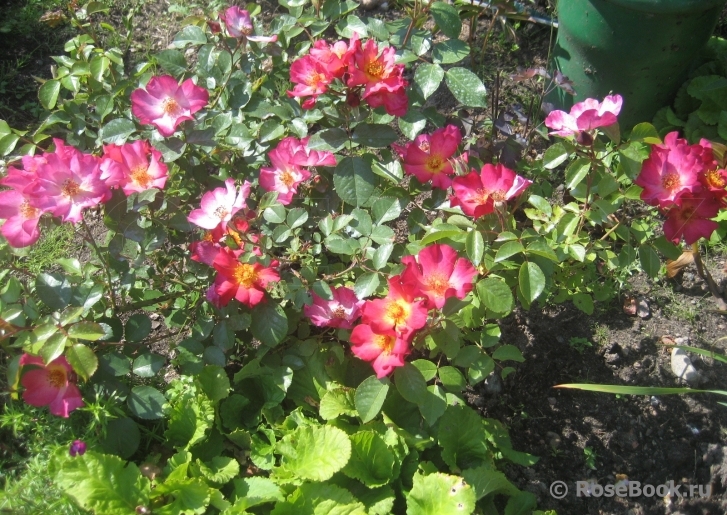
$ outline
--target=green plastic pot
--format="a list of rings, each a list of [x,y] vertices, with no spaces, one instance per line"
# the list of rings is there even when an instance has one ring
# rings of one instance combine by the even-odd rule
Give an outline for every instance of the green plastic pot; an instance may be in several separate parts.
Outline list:
[[[726,0],[560,0],[558,4],[559,29],[553,54],[556,68],[573,81],[577,95],[573,97],[558,88],[546,99],[560,109],[567,110],[575,103],[590,97],[600,99],[612,92],[624,96],[624,104],[619,120],[623,130],[641,122],[650,121],[658,110],[672,102],[677,91],[687,78],[690,67],[712,34]]]

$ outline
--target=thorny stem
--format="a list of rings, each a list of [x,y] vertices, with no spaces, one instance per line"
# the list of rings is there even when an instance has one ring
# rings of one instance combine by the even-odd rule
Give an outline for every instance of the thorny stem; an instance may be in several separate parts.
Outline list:
[[[699,275],[707,282],[709,289],[716,301],[720,310],[727,310],[727,304],[722,297],[722,292],[718,285],[714,281],[710,273],[704,266],[699,249],[699,245],[697,241],[692,244],[693,258]]]
[[[87,234],[87,235],[84,239],[91,245],[102,264],[107,278],[108,291],[112,306],[113,312],[116,313],[117,309],[116,299],[114,294],[111,275],[108,263],[104,258],[100,250],[95,241],[93,234],[83,218],[82,217],[81,223]]]

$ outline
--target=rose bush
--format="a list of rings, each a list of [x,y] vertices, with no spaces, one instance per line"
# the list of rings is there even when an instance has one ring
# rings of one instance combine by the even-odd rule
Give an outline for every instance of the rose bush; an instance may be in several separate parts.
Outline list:
[[[50,114],[33,133],[23,133],[0,124],[2,149],[10,162],[0,194],[3,235],[11,247],[32,246],[48,223],[74,223],[94,255],[90,260],[68,257],[35,277],[0,271],[0,339],[15,356],[9,363],[9,381],[15,396],[64,416],[82,407],[82,398],[107,407],[94,411],[100,429],[81,447],[61,448],[51,465],[61,487],[80,507],[103,514],[150,513],[315,513],[338,509],[351,513],[465,513],[505,506],[505,513],[528,513],[535,508],[535,495],[517,490],[496,467],[504,460],[527,466],[537,458],[513,450],[505,427],[468,407],[461,392],[495,374],[505,378],[518,372],[510,363],[524,360],[519,348],[501,341],[498,321],[519,306],[570,301],[589,314],[638,268],[656,276],[660,261],[655,248],[670,257],[681,250],[644,221],[629,223],[619,208],[642,195],[640,180],[651,185],[661,163],[674,163],[685,182],[667,216],[682,221],[713,216],[712,209],[692,204],[698,181],[718,189],[720,175],[703,152],[681,146],[678,160],[649,125],[637,126],[623,143],[613,128],[621,98],[589,102],[578,113],[551,114],[547,121],[561,138],[538,161],[521,163],[516,171],[463,148],[464,135],[426,102],[443,83],[462,107],[485,107],[485,88],[478,76],[458,64],[470,49],[458,38],[461,27],[455,7],[438,1],[426,8],[442,38],[406,19],[389,22],[354,15],[355,1],[284,2],[286,10],[264,31],[254,13],[234,7],[190,19],[168,48],[128,69],[119,49],[103,49],[89,32],[73,39],[39,94]],[[162,434],[158,454],[139,442],[151,426]],[[706,221],[695,231],[665,228],[668,238],[706,236]],[[686,159],[704,166],[690,176],[680,163]],[[564,183],[564,198],[552,201],[554,185]],[[157,313],[164,326],[155,328],[149,313]]]

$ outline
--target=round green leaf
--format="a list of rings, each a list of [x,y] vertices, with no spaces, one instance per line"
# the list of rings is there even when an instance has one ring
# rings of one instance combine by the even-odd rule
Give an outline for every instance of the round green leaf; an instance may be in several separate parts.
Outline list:
[[[185,27],[176,35],[172,44],[176,48],[183,48],[190,44],[195,45],[199,45],[207,43],[207,39],[203,29],[195,25],[189,25]]]
[[[445,80],[451,92],[460,103],[466,106],[473,107],[486,107],[486,89],[483,83],[474,73],[464,68],[459,67],[455,67],[446,71]]]
[[[359,157],[346,157],[335,168],[333,180],[335,189],[341,199],[348,204],[358,207],[363,206],[369,199],[374,191],[376,183],[376,178],[371,168],[368,163]]]
[[[452,39],[458,39],[462,28],[462,24],[457,9],[450,5],[442,1],[438,1],[431,4],[430,11],[435,22],[443,34]]]
[[[136,131],[136,127],[133,121],[123,118],[118,118],[108,122],[108,123],[101,128],[100,135],[101,139],[105,143],[123,144],[129,136]]]
[[[115,376],[122,376],[128,374],[131,369],[131,359],[123,354],[114,353],[103,354],[99,358],[99,365],[102,372],[108,374]]]
[[[444,76],[444,71],[439,65],[435,64],[422,63],[417,68],[414,75],[414,81],[422,91],[422,94],[425,99],[429,98],[438,88]]]
[[[478,296],[487,309],[499,314],[507,314],[512,310],[513,304],[513,296],[510,287],[501,279],[489,277],[481,281],[477,285],[477,292]]]
[[[403,367],[397,367],[394,374],[394,379],[397,390],[405,400],[417,404],[421,403],[427,398],[426,382],[422,374],[419,369],[410,363],[406,363]]]
[[[375,488],[389,483],[394,477],[394,468],[396,461],[394,455],[379,434],[372,430],[364,430],[353,434],[350,438],[352,446],[351,458],[343,469],[343,474],[360,481],[369,488]]]
[[[357,297],[360,299],[366,298],[374,293],[379,285],[380,281],[378,273],[372,272],[363,274],[357,278],[354,288]]]
[[[88,347],[82,344],[75,344],[66,351],[66,357],[69,363],[77,374],[85,380],[88,380],[95,372],[99,365],[98,360],[94,352]]]
[[[573,302],[576,307],[585,313],[589,315],[593,314],[594,310],[594,305],[593,300],[590,294],[584,293],[578,293],[573,296]]]
[[[252,315],[251,329],[253,336],[259,340],[264,344],[271,347],[276,345],[281,342],[287,333],[288,329],[288,322],[287,317],[281,307],[276,302],[268,301],[254,306]]]
[[[38,95],[40,101],[44,108],[50,110],[54,108],[56,104],[61,86],[60,82],[57,80],[48,80],[40,87]]]
[[[427,382],[434,378],[437,374],[437,365],[431,361],[427,359],[418,359],[411,362],[411,364],[417,368]]]
[[[133,455],[138,448],[140,441],[140,433],[137,423],[132,419],[127,417],[110,420],[107,424],[107,429],[104,438],[99,442],[101,447],[106,453],[118,455],[122,458],[127,459]]]
[[[224,399],[229,395],[230,387],[230,381],[223,368],[217,366],[207,365],[204,369],[197,377],[206,395],[214,402]]]
[[[444,366],[439,369],[438,374],[444,388],[457,393],[463,390],[466,386],[466,381],[464,376],[457,368],[450,366]]]
[[[538,265],[532,262],[526,262],[521,265],[518,276],[519,285],[520,291],[525,299],[531,303],[542,293],[545,287],[545,277],[542,271]]]
[[[398,139],[398,135],[390,126],[382,124],[372,124],[362,123],[355,127],[352,139],[355,143],[374,148],[383,148],[387,147]]]
[[[285,436],[277,445],[277,451],[282,455],[280,469],[299,478],[315,481],[324,481],[329,479],[346,465],[351,455],[351,442],[347,434],[340,429],[330,426],[302,426]]]
[[[137,386],[132,389],[130,394],[127,399],[128,406],[133,415],[146,420],[153,420],[163,418],[163,413],[162,406],[165,404],[166,400],[163,394],[156,389],[150,386]]]
[[[413,477],[413,487],[407,497],[407,515],[468,515],[474,512],[476,498],[474,490],[460,477],[439,473],[430,474],[425,476],[418,473]]]
[[[140,377],[147,378],[153,377],[163,366],[166,361],[164,357],[158,354],[151,353],[147,353],[139,356],[134,360],[132,369],[134,374]]]
[[[71,285],[65,276],[56,273],[52,274],[42,273],[37,276],[35,284],[36,291],[42,302],[54,311],[59,311],[65,308],[71,299],[72,291]]]
[[[386,378],[379,379],[375,376],[370,376],[361,383],[356,390],[354,400],[356,409],[363,423],[365,423],[375,418],[378,414],[385,401],[390,385],[390,381]]]
[[[136,314],[131,316],[125,325],[125,337],[127,341],[135,343],[141,341],[148,336],[151,331],[152,327],[151,319],[145,314]]]

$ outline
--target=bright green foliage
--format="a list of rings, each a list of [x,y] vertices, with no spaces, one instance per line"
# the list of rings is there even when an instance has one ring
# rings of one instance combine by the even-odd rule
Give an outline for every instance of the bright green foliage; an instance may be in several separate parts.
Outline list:
[[[350,436],[352,446],[351,457],[343,470],[343,473],[362,482],[366,486],[372,488],[382,486],[395,479],[394,472],[396,462],[394,454],[381,437],[374,430],[363,430]]]
[[[475,493],[471,486],[465,483],[460,477],[439,473],[424,475],[417,473],[414,477],[414,484],[407,497],[407,515],[458,515],[463,514],[467,515],[473,513],[475,506]]]
[[[290,474],[295,477],[315,481],[324,481],[343,468],[347,463],[351,455],[351,442],[346,434],[340,429],[330,426],[321,426],[319,427],[300,427],[286,436],[277,444],[276,449],[282,456],[279,469],[281,474]]]

